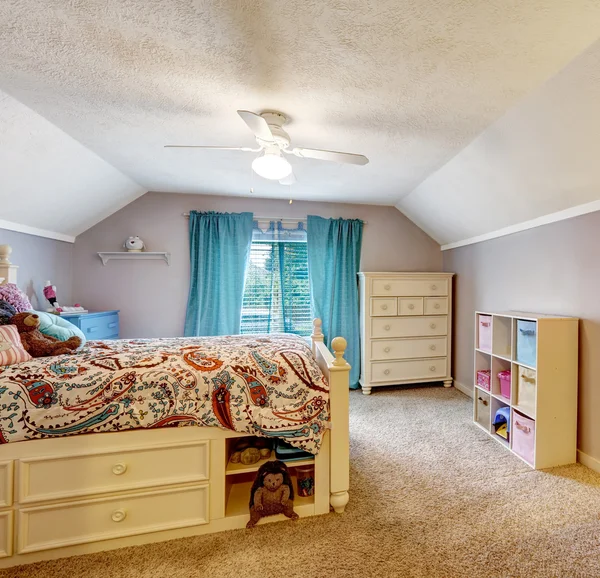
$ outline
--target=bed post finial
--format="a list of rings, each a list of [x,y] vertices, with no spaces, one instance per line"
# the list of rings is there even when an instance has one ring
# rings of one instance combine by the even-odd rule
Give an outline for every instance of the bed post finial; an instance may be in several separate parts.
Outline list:
[[[18,267],[10,262],[10,255],[12,252],[12,247],[9,245],[0,245],[0,285],[7,283],[11,283],[16,284],[17,280],[17,273]]]
[[[12,252],[12,247],[9,245],[0,245],[0,264],[9,265],[11,264],[9,257]]]
[[[331,346],[333,350],[336,357],[333,363],[334,366],[339,367],[347,365],[347,363],[343,356],[347,347],[347,341],[342,337],[337,337],[332,340]]]
[[[316,341],[323,341],[324,336],[322,332],[322,320],[319,318],[315,318],[313,321],[313,328],[312,339]]]

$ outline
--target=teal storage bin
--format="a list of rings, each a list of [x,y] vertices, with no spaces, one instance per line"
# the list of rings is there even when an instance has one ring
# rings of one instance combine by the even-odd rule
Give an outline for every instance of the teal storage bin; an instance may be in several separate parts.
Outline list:
[[[537,338],[537,323],[533,321],[517,320],[517,329],[516,344],[517,362],[536,368]]]

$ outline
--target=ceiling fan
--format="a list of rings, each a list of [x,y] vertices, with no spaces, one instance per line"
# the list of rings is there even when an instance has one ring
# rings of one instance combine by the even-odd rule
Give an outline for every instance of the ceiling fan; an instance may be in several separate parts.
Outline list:
[[[221,150],[231,150],[260,153],[252,162],[252,169],[259,175],[265,178],[278,181],[282,184],[293,184],[296,180],[290,164],[282,153],[294,155],[301,158],[308,158],[349,164],[364,165],[369,162],[368,158],[362,155],[324,150],[294,147],[290,149],[290,138],[283,128],[287,121],[286,116],[278,112],[264,112],[260,115],[249,111],[238,110],[238,114],[256,137],[258,148],[190,145],[165,145],[165,148],[191,148]]]

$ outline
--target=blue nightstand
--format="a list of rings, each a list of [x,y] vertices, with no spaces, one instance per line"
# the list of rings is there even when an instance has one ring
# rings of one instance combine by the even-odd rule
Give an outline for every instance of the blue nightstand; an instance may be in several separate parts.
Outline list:
[[[110,310],[112,311],[93,312],[81,314],[63,315],[60,316],[77,326],[84,334],[87,340],[115,339],[119,338],[119,310]]]

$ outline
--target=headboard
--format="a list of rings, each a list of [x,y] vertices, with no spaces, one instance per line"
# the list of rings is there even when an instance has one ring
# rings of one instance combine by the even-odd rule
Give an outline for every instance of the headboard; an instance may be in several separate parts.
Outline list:
[[[8,283],[17,283],[17,274],[18,266],[14,265],[10,262],[10,254],[12,253],[12,249],[10,245],[0,245],[0,285]]]

